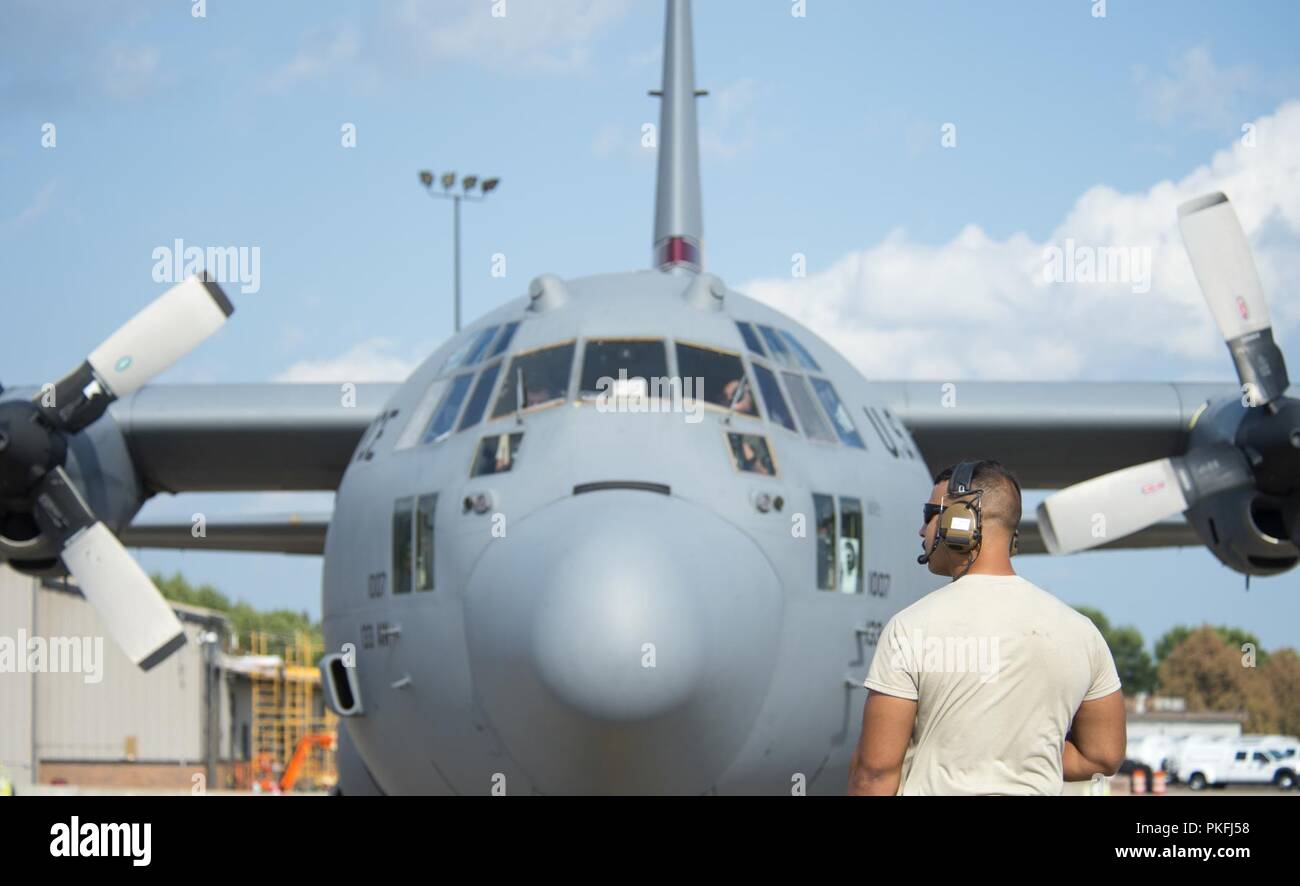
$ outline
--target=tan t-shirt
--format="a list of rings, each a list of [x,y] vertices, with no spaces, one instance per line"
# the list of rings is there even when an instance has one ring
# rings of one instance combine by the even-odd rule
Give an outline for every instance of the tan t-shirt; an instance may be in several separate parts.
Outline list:
[[[1105,697],[1121,687],[1109,648],[1091,620],[1020,576],[968,575],[926,596],[895,615],[883,629],[865,684],[869,690],[918,701],[917,714],[902,773],[901,794],[1059,794],[1063,786],[1062,753],[1064,738],[1082,701]]]

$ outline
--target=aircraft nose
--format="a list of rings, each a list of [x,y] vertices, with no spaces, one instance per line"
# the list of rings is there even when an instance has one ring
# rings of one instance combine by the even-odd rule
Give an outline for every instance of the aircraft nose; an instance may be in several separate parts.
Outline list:
[[[779,583],[760,548],[735,526],[692,504],[655,493],[616,490],[573,496],[509,525],[482,557],[467,586],[466,612],[473,674],[479,702],[510,753],[540,790],[549,793],[630,792],[701,793],[713,785],[746,740],[764,698],[775,662],[782,604]]]

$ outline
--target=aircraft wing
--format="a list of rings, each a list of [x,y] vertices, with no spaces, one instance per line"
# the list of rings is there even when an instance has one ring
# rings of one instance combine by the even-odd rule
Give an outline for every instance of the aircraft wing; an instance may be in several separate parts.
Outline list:
[[[1190,429],[1206,399],[1239,396],[1239,387],[1230,383],[1131,383],[913,382],[881,381],[868,383],[874,394],[911,432],[932,474],[965,459],[992,458],[1010,467],[1025,488],[1057,489],[1135,464],[1185,453]]]
[[[161,549],[227,551],[319,555],[324,553],[325,537],[332,516],[331,512],[276,515],[251,515],[231,517],[211,517],[207,519],[200,534],[192,522],[180,520],[137,520],[118,534],[126,546]]]
[[[326,534],[332,515],[329,511],[302,514],[208,517],[202,536],[196,535],[194,524],[183,520],[137,520],[118,534],[126,546],[159,549],[224,551],[319,555],[323,554]],[[1166,520],[1133,534],[1103,545],[1107,549],[1198,546],[1200,542],[1190,524],[1180,516]],[[1022,554],[1047,553],[1033,513],[1025,515],[1020,527],[1020,550]]]
[[[135,468],[147,492],[306,490],[335,490],[360,439],[397,386],[393,384],[238,384],[230,385],[149,385],[115,403],[109,411],[122,433]]]

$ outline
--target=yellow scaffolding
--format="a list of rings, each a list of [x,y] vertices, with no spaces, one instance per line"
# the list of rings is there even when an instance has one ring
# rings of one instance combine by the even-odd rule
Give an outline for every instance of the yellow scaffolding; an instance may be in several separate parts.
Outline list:
[[[305,736],[322,733],[336,735],[337,718],[324,704],[317,662],[323,651],[310,634],[298,631],[291,640],[255,630],[250,635],[250,651],[255,656],[277,657],[277,664],[253,670],[252,676],[252,751],[255,781],[269,777],[277,781]],[[330,787],[337,782],[334,752],[324,747],[313,746],[298,777],[301,784]]]

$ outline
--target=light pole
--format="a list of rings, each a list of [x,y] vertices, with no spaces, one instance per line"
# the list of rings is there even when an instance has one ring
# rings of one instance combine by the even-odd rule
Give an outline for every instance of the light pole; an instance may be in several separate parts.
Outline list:
[[[431,197],[449,199],[453,201],[454,233],[453,251],[454,257],[454,331],[459,332],[461,325],[460,246],[460,201],[480,202],[500,184],[500,178],[489,178],[482,180],[481,184],[478,176],[465,176],[461,181],[462,191],[458,193],[451,190],[456,185],[456,173],[452,172],[443,173],[439,181],[443,188],[442,192],[433,191],[434,175],[431,170],[420,170],[419,175],[420,182]],[[476,196],[472,191],[477,184],[481,191]]]

